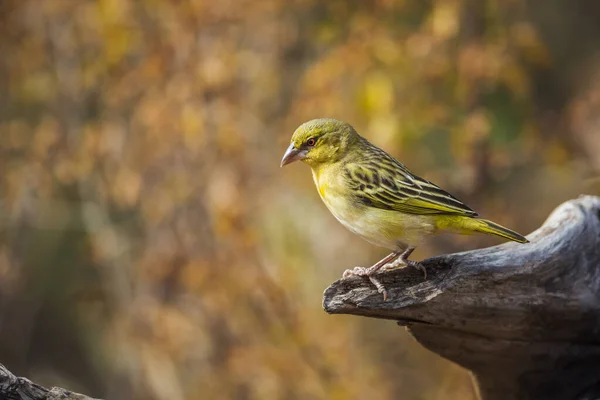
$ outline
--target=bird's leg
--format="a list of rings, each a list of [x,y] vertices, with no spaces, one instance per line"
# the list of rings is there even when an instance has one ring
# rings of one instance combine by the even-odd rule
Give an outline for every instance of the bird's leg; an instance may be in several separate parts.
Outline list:
[[[402,252],[398,251],[393,252],[372,266],[367,268],[358,266],[353,269],[348,269],[344,271],[342,280],[343,279],[353,276],[364,276],[368,277],[372,284],[377,288],[378,292],[383,294],[383,300],[386,301],[388,296],[387,291],[382,283],[372,275],[381,270],[388,270],[393,269],[401,265],[406,266],[411,266],[424,272],[424,279],[427,279],[427,272],[424,266],[420,262],[409,260],[407,259],[415,249],[414,247],[410,247]]]
[[[383,294],[383,300],[386,301],[388,296],[387,291],[382,283],[377,280],[373,275],[385,265],[391,262],[395,259],[401,256],[401,252],[397,251],[391,253],[387,256],[382,259],[372,266],[368,268],[360,267],[356,267],[352,270],[348,269],[343,273],[343,278],[347,278],[351,276],[367,276],[373,285],[377,288],[378,292]]]
[[[353,276],[369,276],[378,271],[382,267],[400,256],[402,254],[397,251],[391,253],[376,263],[372,266],[367,268],[358,266],[353,269],[349,269],[345,270],[343,274],[343,278],[347,278]]]
[[[401,266],[403,267],[407,266],[407,259],[414,249],[409,247],[400,254],[397,259],[382,266],[381,270],[384,271],[395,269]]]
[[[427,278],[427,272],[425,268],[421,263],[416,261],[408,260],[408,257],[411,255],[415,248],[414,247],[410,247],[403,251],[396,260],[392,261],[381,267],[381,271],[394,269],[400,266],[411,266],[419,270],[423,271],[425,281]]]

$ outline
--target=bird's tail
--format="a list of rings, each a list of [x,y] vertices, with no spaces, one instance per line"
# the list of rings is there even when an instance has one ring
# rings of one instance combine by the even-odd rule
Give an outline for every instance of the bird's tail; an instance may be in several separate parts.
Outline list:
[[[493,222],[488,220],[482,219],[472,219],[473,222],[477,222],[473,228],[477,231],[483,233],[490,234],[502,237],[516,242],[523,243],[529,243],[529,241],[523,236],[518,233],[511,230]]]

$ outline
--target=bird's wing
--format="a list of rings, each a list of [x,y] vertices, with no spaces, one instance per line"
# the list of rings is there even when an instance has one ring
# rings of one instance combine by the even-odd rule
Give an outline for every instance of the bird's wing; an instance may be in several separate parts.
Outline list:
[[[478,214],[459,200],[434,184],[413,174],[399,162],[385,153],[378,155],[377,160],[367,159],[360,162],[345,164],[345,177],[356,201],[368,206],[419,215],[446,214],[460,215],[474,217]]]

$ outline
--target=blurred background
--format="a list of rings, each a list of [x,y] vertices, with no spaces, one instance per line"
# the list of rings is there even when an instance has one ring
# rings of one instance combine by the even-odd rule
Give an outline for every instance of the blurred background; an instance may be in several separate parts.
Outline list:
[[[335,117],[352,123],[359,132],[403,161],[411,170],[449,190],[484,216],[526,234],[537,228],[557,205],[582,193],[600,194],[600,3],[593,0],[379,0],[368,1],[312,0],[2,0],[0,8],[0,361],[15,373],[49,386],[55,385],[109,399],[474,399],[469,373],[422,348],[393,322],[325,314],[321,307],[322,291],[348,267],[371,264],[387,253],[346,231],[327,211],[314,188],[309,168],[299,163],[280,170],[279,163],[293,131],[301,122],[318,117]],[[443,236],[418,249],[413,259],[502,243],[495,238]]]

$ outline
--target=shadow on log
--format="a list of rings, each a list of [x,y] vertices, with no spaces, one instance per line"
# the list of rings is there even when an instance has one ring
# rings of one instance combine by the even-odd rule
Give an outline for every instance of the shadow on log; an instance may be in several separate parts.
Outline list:
[[[11,373],[4,365],[0,364],[0,399],[7,400],[97,400],[90,397],[72,392],[61,388],[55,387],[48,389],[36,384],[25,378],[18,377]]]
[[[600,400],[600,197],[583,196],[560,205],[539,229],[529,235],[530,244],[507,243],[489,248],[431,258],[423,262],[429,273],[425,282],[421,272],[413,268],[383,272],[377,276],[389,291],[389,298],[384,303],[382,296],[366,278],[355,277],[334,282],[324,293],[323,306],[328,313],[356,315],[397,320],[426,348],[468,369],[473,373],[481,398],[485,400],[533,399],[538,400]]]

